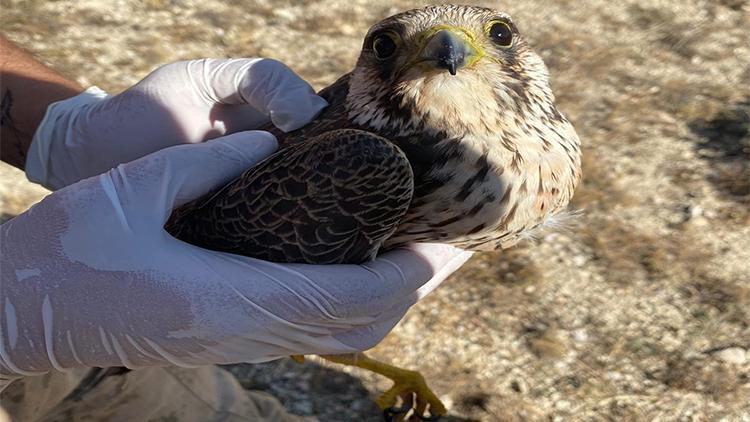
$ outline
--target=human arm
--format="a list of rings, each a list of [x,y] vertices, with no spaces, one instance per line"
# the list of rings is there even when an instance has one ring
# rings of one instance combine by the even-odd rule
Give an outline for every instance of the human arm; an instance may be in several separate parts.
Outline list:
[[[40,203],[0,227],[0,282],[0,374],[8,378],[82,366],[120,366],[135,367],[174,364],[183,366],[238,362],[259,362],[293,354],[327,354],[348,353],[370,348],[386,335],[410,307],[468,259],[468,253],[443,245],[423,245],[392,251],[365,265],[316,266],[272,263],[198,248],[169,236],[162,227],[174,207],[198,197],[233,178],[276,148],[274,139],[264,132],[243,132],[198,145],[184,145],[163,150],[53,193]]]
[[[20,169],[24,169],[27,153],[35,131],[44,116],[48,106],[53,103],[75,96],[84,91],[81,86],[40,62],[28,53],[0,35],[0,159]]]
[[[12,136],[7,137],[9,154],[2,159],[25,170],[28,178],[53,190],[104,172],[118,165],[170,146],[187,143],[196,143],[234,132],[253,129],[268,122],[285,131],[296,129],[307,123],[328,104],[317,96],[308,84],[282,63],[269,59],[202,59],[171,63],[158,68],[137,84],[117,95],[109,95],[95,87],[56,103],[56,96],[34,104],[36,117],[24,115],[25,109],[18,110],[18,95],[13,93],[13,119],[30,121],[24,128],[23,142],[11,143]],[[20,78],[28,80],[29,89],[41,90],[45,87],[35,85],[38,81],[23,73],[25,68],[44,67],[28,55],[21,59],[27,66],[8,64],[15,67]],[[60,84],[59,90],[71,83],[49,77],[54,82]],[[15,51],[21,51],[6,41],[3,48]]]

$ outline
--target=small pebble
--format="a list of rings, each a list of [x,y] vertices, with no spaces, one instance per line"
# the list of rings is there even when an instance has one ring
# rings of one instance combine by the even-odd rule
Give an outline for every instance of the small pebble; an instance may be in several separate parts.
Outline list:
[[[703,211],[702,207],[695,205],[697,206],[693,206],[689,207],[689,214],[690,218],[695,218],[703,215]]]
[[[570,410],[571,406],[571,402],[564,400],[560,400],[555,403],[555,407],[557,410],[564,411]]]
[[[607,378],[608,378],[615,381],[622,379],[623,377],[621,373],[613,371],[610,371],[606,373]]]
[[[573,264],[577,267],[582,267],[586,264],[587,260],[585,256],[581,255],[575,255],[572,260]]]
[[[740,365],[744,364],[747,360],[747,354],[745,350],[739,347],[732,347],[723,350],[717,353],[718,358],[723,361],[727,363]]]

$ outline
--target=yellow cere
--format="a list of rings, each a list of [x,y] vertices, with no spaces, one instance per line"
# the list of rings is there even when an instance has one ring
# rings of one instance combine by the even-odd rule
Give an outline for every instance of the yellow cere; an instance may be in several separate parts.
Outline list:
[[[470,57],[470,61],[466,65],[466,67],[470,67],[485,56],[484,50],[481,46],[481,43],[477,41],[475,34],[471,30],[461,27],[442,24],[444,25],[437,25],[418,34],[416,43],[419,49],[414,59],[413,59],[403,67],[409,67],[419,62],[418,58],[427,41],[435,34],[442,30],[448,30],[465,40],[476,52],[476,54]]]

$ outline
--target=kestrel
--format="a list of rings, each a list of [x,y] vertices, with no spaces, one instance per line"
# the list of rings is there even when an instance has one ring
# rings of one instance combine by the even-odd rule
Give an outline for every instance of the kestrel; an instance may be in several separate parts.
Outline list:
[[[573,127],[555,107],[547,69],[540,57],[531,49],[507,14],[474,6],[438,5],[404,12],[380,21],[369,30],[355,68],[319,93],[330,104],[312,123],[297,131],[283,133],[270,128],[282,146],[278,152],[221,189],[175,211],[166,228],[176,237],[203,247],[280,262],[333,263],[362,263],[381,251],[412,242],[441,242],[472,250],[490,250],[509,247],[565,209],[581,177],[580,142]],[[415,412],[440,415],[446,410],[417,374],[375,362],[361,355],[328,357],[335,361],[366,367],[392,378],[397,384],[377,401],[384,408],[392,405],[398,395],[416,391]]]

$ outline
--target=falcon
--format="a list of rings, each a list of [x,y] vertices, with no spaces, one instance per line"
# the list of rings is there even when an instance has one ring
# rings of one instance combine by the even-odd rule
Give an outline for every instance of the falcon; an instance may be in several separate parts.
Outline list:
[[[580,143],[573,127],[556,108],[545,64],[529,46],[508,14],[475,6],[437,5],[400,13],[375,24],[367,34],[355,68],[319,93],[330,105],[309,125],[286,134],[270,127],[282,146],[279,151],[223,188],[174,211],[165,228],[176,237],[199,246],[278,262],[299,262],[317,264],[362,263],[378,253],[410,242],[440,242],[471,250],[505,249],[547,224],[565,209],[581,177]],[[412,404],[417,415],[441,416],[446,410],[418,373],[392,367],[359,354],[323,357],[333,361],[367,368],[395,380],[395,385],[376,401],[383,408],[390,408],[400,396]]]

